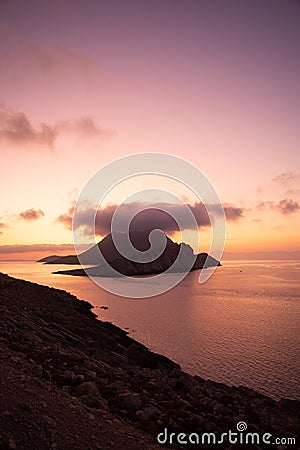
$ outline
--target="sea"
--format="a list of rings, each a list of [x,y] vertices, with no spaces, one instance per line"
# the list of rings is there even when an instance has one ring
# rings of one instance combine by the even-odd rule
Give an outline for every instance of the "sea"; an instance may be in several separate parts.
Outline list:
[[[286,398],[300,400],[300,260],[248,261],[223,261],[222,266],[218,267],[210,279],[203,284],[199,284],[199,271],[192,272],[178,285],[168,292],[152,298],[125,298],[106,292],[87,277],[80,277],[52,274],[53,271],[70,269],[70,266],[47,265],[31,261],[2,261],[0,263],[0,272],[22,279],[65,290],[94,305],[94,311],[100,320],[109,321],[127,331],[130,336],[144,344],[152,351],[163,354],[179,364],[184,371],[202,378],[237,386],[243,385],[275,399]]]

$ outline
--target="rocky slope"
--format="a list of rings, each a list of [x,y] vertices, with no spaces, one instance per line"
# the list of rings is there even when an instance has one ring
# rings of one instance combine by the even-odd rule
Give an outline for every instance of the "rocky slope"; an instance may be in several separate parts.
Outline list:
[[[150,449],[159,448],[156,438],[166,427],[169,431],[189,433],[222,432],[236,429],[236,422],[243,421],[248,424],[248,430],[286,438],[296,437],[299,424],[299,403],[291,400],[276,401],[243,387],[232,387],[188,375],[180,370],[179,366],[163,356],[153,353],[127,335],[124,331],[109,323],[97,320],[89,303],[79,300],[66,292],[16,279],[0,273],[0,340],[1,344],[0,403],[0,449],[35,450],[55,449],[59,450]],[[234,446],[224,443],[216,447],[220,449],[231,448],[263,448],[263,446]],[[266,448],[286,448],[276,444]],[[167,448],[182,448],[169,444]],[[198,448],[195,444],[183,448]],[[214,448],[205,444],[200,448]]]

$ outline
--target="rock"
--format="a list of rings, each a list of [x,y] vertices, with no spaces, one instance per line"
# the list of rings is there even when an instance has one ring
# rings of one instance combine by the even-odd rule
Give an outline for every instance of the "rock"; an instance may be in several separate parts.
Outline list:
[[[9,331],[11,321],[15,327],[14,335],[0,340],[2,345],[0,355],[2,370],[0,380],[0,403],[3,409],[0,413],[0,449],[14,450],[43,448],[60,450],[65,448],[104,449],[112,448],[109,441],[114,441],[113,448],[143,449],[157,448],[155,440],[156,436],[165,429],[185,433],[221,433],[230,429],[235,432],[238,421],[245,421],[249,431],[261,434],[268,432],[275,436],[297,438],[299,402],[288,400],[275,401],[249,389],[232,387],[182,373],[175,363],[149,351],[145,346],[136,342],[122,330],[107,322],[101,322],[81,313],[76,298],[65,294],[65,301],[61,292],[34,284],[37,294],[33,296],[31,284],[14,279],[13,284],[20,285],[19,294],[13,292],[9,303],[2,285],[9,277],[0,274],[0,297],[1,319]],[[24,305],[28,308],[28,314],[23,315]],[[42,378],[38,378],[41,366],[43,369]],[[34,337],[40,336],[44,344]],[[224,449],[230,443],[219,446]],[[131,434],[137,442],[130,438]],[[9,445],[9,437],[13,438]]]
[[[97,373],[94,371],[88,370],[84,372],[84,379],[88,381],[93,380],[95,380],[97,376]]]
[[[216,403],[213,408],[213,411],[215,415],[222,416],[226,416],[232,414],[232,413],[228,408],[221,404],[217,402]]]
[[[95,383],[91,381],[87,381],[82,383],[78,386],[77,387],[73,393],[74,396],[77,397],[86,396],[84,395],[91,396],[97,396],[99,393],[98,389]]]
[[[216,424],[207,420],[205,420],[202,425],[202,428],[204,432],[208,432],[208,433],[217,431],[218,428],[217,428]]]
[[[183,409],[191,410],[192,408],[191,404],[187,401],[181,398],[179,401],[180,405],[180,408]]]
[[[121,397],[121,404],[124,409],[130,412],[132,412],[136,411],[140,409],[142,405],[142,401],[139,394],[135,393],[131,394],[122,394],[118,397]]]
[[[124,446],[130,448],[134,448],[134,447],[136,444],[136,440],[134,436],[128,436],[124,441]]]
[[[70,381],[74,380],[75,376],[74,372],[71,370],[68,369],[64,371],[64,377],[68,380],[72,380]]]
[[[43,367],[40,365],[34,365],[34,367],[32,369],[32,375],[36,377],[41,378],[43,374]]]
[[[146,422],[152,419],[153,420],[154,420],[160,416],[161,412],[157,407],[153,405],[148,405],[150,406],[146,406],[143,410],[136,411],[136,415],[141,421]]]
[[[82,374],[77,374],[74,379],[75,384],[76,383],[80,383],[81,384],[84,380],[84,375]]]
[[[107,391],[111,391],[116,393],[119,394],[124,393],[126,390],[126,385],[125,385],[123,380],[119,380],[112,383],[106,385],[105,388]]]
[[[195,430],[202,427],[200,426],[202,425],[204,420],[202,416],[195,414],[191,414],[189,418],[185,420],[186,425],[187,425],[193,430]]]
[[[78,397],[79,401],[87,406],[91,408],[106,409],[108,409],[108,406],[106,400],[99,396],[97,397],[90,395],[85,395]]]
[[[8,448],[12,450],[17,450],[17,446],[16,443],[13,439],[9,439],[8,444]]]

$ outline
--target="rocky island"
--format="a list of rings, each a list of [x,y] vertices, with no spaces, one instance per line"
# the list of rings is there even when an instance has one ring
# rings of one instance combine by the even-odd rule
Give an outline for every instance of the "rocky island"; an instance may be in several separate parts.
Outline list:
[[[0,448],[20,450],[87,450],[126,449],[133,450],[161,448],[156,437],[165,430],[177,433],[214,433],[218,435],[231,429],[236,431],[236,424],[241,421],[247,423],[247,431],[258,433],[270,433],[272,438],[297,439],[300,421],[299,414],[299,401],[283,399],[276,401],[245,387],[231,387],[184,373],[176,363],[161,355],[149,351],[145,346],[128,336],[126,332],[110,323],[98,320],[89,303],[63,291],[17,279],[0,273],[0,340],[1,344],[0,409]],[[264,445],[231,445],[225,442],[216,446],[220,449],[261,449]],[[195,445],[180,445],[173,443],[165,448],[200,448]],[[288,446],[276,445],[266,446],[278,449],[297,448],[297,444]],[[201,448],[214,448],[205,441]]]
[[[90,265],[93,267],[86,269],[78,269],[59,271],[53,272],[68,275],[84,276],[88,274],[92,276],[109,276],[106,263],[99,264],[99,250],[105,261],[116,271],[121,275],[133,276],[158,274],[170,270],[177,272],[183,272],[221,265],[219,261],[206,253],[201,253],[195,256],[192,249],[189,245],[184,243],[178,244],[165,235],[166,241],[166,245],[160,256],[150,262],[136,262],[120,254],[116,247],[111,234],[109,234],[97,244],[81,254],[79,259],[76,255],[60,256],[52,255],[39,260],[38,262],[43,262],[46,264]],[[133,246],[138,250],[142,252],[147,251],[150,246],[148,236],[150,231],[136,232],[130,234],[130,238]],[[154,239],[154,247],[160,245]],[[177,259],[180,251],[181,255],[179,262]]]

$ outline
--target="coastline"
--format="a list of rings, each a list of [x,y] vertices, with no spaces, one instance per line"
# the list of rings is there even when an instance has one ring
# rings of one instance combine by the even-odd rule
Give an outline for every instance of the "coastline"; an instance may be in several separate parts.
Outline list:
[[[283,399],[278,402],[245,387],[231,387],[184,373],[176,363],[161,355],[152,352],[129,336],[123,330],[108,322],[101,322],[92,311],[92,305],[64,291],[13,278],[0,273],[1,343],[1,402],[2,406],[0,440],[4,448],[73,449],[102,448],[159,448],[155,437],[166,428],[186,433],[197,432],[221,432],[235,428],[237,422],[244,421],[250,430],[279,436],[296,437],[296,431],[299,426],[299,402]],[[220,449],[229,447],[225,445],[217,445]]]

